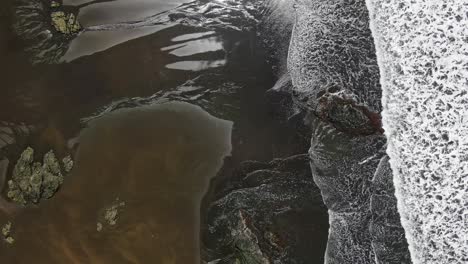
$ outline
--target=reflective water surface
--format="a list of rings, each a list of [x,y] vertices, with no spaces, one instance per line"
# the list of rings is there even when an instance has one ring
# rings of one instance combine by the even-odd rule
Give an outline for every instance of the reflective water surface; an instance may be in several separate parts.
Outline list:
[[[196,263],[199,258],[199,214],[201,198],[206,191],[210,178],[214,176],[222,164],[223,157],[230,154],[231,148],[230,138],[232,123],[214,118],[200,108],[186,103],[168,103],[157,105],[116,111],[93,121],[79,134],[75,168],[58,195],[38,209],[31,208],[17,216],[14,222],[16,244],[4,253],[9,256],[1,259],[22,263],[33,262],[39,257],[43,263],[140,263],[147,259],[158,263]],[[126,203],[117,219],[118,226],[106,226],[98,233],[99,212],[118,199]],[[25,248],[29,248],[29,254],[22,254]]]
[[[264,99],[264,92],[273,86],[274,76],[258,41],[254,27],[246,17],[251,17],[245,9],[237,10],[236,1],[151,1],[147,0],[87,1],[65,0],[64,4],[74,5],[80,9],[78,15],[84,31],[64,44],[65,52],[58,63],[32,64],[30,54],[23,51],[29,46],[10,28],[13,18],[9,8],[0,9],[0,153],[0,180],[8,180],[14,164],[27,145],[36,149],[36,158],[53,149],[59,158],[72,154],[76,166],[65,178],[65,183],[53,198],[37,206],[20,207],[12,205],[5,197],[6,188],[1,189],[0,226],[11,220],[14,244],[0,243],[0,263],[199,263],[199,243],[200,201],[208,188],[209,180],[216,175],[226,156],[231,156],[224,166],[233,167],[241,161],[251,159],[266,161],[291,154],[297,149],[297,143],[290,138],[290,129],[279,124],[270,115]],[[118,205],[118,216],[116,225],[106,225],[102,219],[103,212]],[[142,27],[132,27],[132,22],[151,16],[156,17]],[[206,17],[199,20],[200,9]]]
[[[78,17],[84,26],[90,26],[116,23],[124,21],[135,21],[162,12],[175,8],[181,4],[191,2],[191,0],[111,0],[64,0],[63,5],[71,5],[80,7],[80,12]]]

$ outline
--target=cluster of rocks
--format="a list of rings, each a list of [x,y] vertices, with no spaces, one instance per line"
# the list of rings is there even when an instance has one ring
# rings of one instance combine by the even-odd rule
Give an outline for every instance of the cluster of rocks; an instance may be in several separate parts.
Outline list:
[[[34,161],[34,151],[32,148],[28,147],[21,155],[15,165],[11,179],[8,181],[7,196],[14,202],[23,205],[32,204],[36,204],[45,199],[51,198],[58,190],[63,183],[64,178],[64,174],[70,172],[73,166],[73,162],[70,156],[65,157],[61,162],[57,159],[53,151],[50,151],[44,155],[42,163]]]

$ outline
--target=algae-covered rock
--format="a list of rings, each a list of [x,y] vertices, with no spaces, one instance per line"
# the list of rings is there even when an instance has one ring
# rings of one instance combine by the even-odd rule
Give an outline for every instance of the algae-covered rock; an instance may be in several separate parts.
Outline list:
[[[59,63],[61,59],[68,49],[72,39],[81,31],[81,27],[76,18],[77,7],[69,6],[63,6],[59,0],[54,1],[46,0],[15,0],[10,2],[14,2],[14,11],[12,28],[19,38],[23,40],[25,44],[25,51],[30,57],[32,64],[43,63]]]
[[[68,33],[67,22],[67,18],[64,12],[62,11],[55,11],[57,12],[52,12],[51,15],[52,23],[56,30],[62,33]]]
[[[98,222],[97,225],[96,229],[98,232],[102,231],[103,227],[102,223]]]
[[[53,151],[50,151],[44,155],[42,164],[33,160],[34,152],[32,148],[28,147],[21,155],[14,168],[12,178],[8,182],[8,187],[7,196],[13,201],[20,204],[25,205],[32,203],[38,203],[42,200],[51,198],[58,190],[63,183],[64,178],[60,164]],[[66,164],[64,161],[63,171],[67,172],[70,170],[73,163],[68,156]]]
[[[53,151],[50,151],[44,155],[43,162],[43,167],[52,173],[56,175],[60,174],[61,172],[59,163]]]
[[[74,163],[70,155],[67,156],[62,159],[62,161],[63,167],[65,171],[65,172],[69,173],[72,170]]]
[[[63,182],[63,177],[60,175],[54,175],[48,172],[44,172],[43,177],[43,182],[42,186],[43,188],[42,197],[40,198],[48,199],[52,197],[59,188]]]
[[[9,222],[3,226],[2,229],[2,233],[3,239],[6,243],[11,244],[12,244],[16,241],[14,239],[11,235],[12,224],[13,223]]]
[[[68,13],[68,14],[63,11],[55,11],[50,14],[52,15],[51,16],[52,24],[57,31],[63,34],[73,34],[78,32],[81,30],[81,26],[76,17],[73,13]]]
[[[61,6],[61,4],[59,2],[55,1],[51,1],[50,6],[52,8],[57,8]]]
[[[126,203],[117,198],[109,207],[103,209],[99,216],[99,220],[97,223],[97,231],[99,232],[103,230],[104,226],[114,226],[116,225],[122,211],[126,204]]]
[[[21,155],[14,169],[13,173],[19,177],[27,176],[31,175],[31,166],[30,166],[33,161],[34,150],[32,148],[28,147]]]

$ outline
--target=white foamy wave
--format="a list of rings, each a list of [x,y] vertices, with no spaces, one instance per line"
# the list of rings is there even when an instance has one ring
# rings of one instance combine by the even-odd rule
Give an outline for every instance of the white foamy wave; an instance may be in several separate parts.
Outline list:
[[[468,54],[468,21],[466,13],[468,9],[468,2],[464,0],[423,0],[417,1],[395,0],[367,0],[371,18],[371,25],[376,45],[383,89],[383,123],[388,142],[388,153],[391,159],[399,211],[409,244],[412,259],[415,264],[422,264],[468,263],[467,207],[468,167]]]

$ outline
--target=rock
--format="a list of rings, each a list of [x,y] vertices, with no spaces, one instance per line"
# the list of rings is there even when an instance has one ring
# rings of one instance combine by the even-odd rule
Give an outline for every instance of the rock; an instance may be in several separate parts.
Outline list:
[[[5,242],[7,242],[8,244],[12,244],[16,241],[15,240],[13,237],[9,236],[10,237],[5,238]]]
[[[380,120],[380,114],[371,112],[367,107],[356,104],[353,99],[344,97],[339,94],[331,94],[327,93],[320,97],[319,102],[315,111],[320,118],[327,121],[335,127],[339,131],[355,135],[368,135],[378,133],[383,133],[383,131]]]
[[[57,8],[61,6],[61,4],[59,2],[55,1],[51,1],[50,6],[52,8]]]
[[[14,13],[12,26],[15,32],[26,44],[25,51],[30,57],[32,64],[43,63],[59,63],[61,59],[68,49],[71,42],[82,29],[80,24],[76,17],[78,10],[75,6],[61,6],[60,1],[38,0],[15,0],[13,9]]]
[[[383,154],[381,150],[385,145],[385,137],[381,135],[356,136],[337,131],[333,126],[317,117],[312,116],[311,125],[314,129],[309,153],[311,160],[312,173],[315,181],[320,189],[325,203],[329,210],[330,226],[326,258],[328,263],[374,263],[374,252],[371,244],[372,238],[369,231],[371,216],[369,208],[372,188],[372,180],[380,159]]]
[[[69,32],[67,25],[67,17],[63,11],[55,11],[57,12],[52,12],[51,15],[52,24],[55,28],[58,31],[65,34],[68,34]]]
[[[97,231],[100,232],[102,231],[103,227],[102,223],[98,222],[96,228]]]
[[[9,222],[3,226],[2,229],[3,240],[7,243],[9,244],[13,244],[15,241],[15,240],[11,235],[12,224],[13,223]]]
[[[62,159],[62,162],[65,172],[69,173],[72,170],[74,163],[70,155],[67,156]]]
[[[55,11],[50,14],[51,18],[52,24],[57,31],[63,34],[74,34],[80,31],[81,30],[81,26],[80,24],[73,13],[68,13],[68,14],[63,11]]]
[[[47,172],[43,173],[42,193],[42,197],[40,198],[48,199],[52,197],[56,192],[59,188],[63,182],[63,177],[60,175],[55,175],[51,173]]]
[[[270,162],[246,161],[240,164],[231,175],[225,175],[229,180],[222,185],[221,190],[217,191],[218,196],[208,205],[205,222],[202,226],[202,240],[206,252],[205,261],[215,263],[318,263],[323,262],[323,254],[325,250],[328,223],[326,210],[321,199],[319,191],[313,181],[308,163],[308,155],[298,155],[283,159],[277,159]]]
[[[57,175],[61,174],[61,171],[59,163],[53,151],[50,151],[44,155],[43,162],[43,168],[47,170],[53,174]]]
[[[58,190],[63,183],[64,178],[62,172],[59,162],[54,153],[50,151],[43,156],[43,163],[33,161],[34,151],[32,148],[28,147],[21,155],[14,168],[12,178],[8,182],[8,187],[7,196],[13,201],[22,205],[26,205],[32,203],[36,204],[45,199],[50,199]]]
[[[98,218],[97,226],[96,230],[99,232],[103,230],[104,227],[111,227],[117,225],[117,222],[126,204],[124,201],[120,201],[118,197],[112,204],[105,208],[99,213]]]
[[[10,163],[8,159],[0,159],[0,192],[3,191],[4,186],[6,182],[7,175],[9,163]]]

